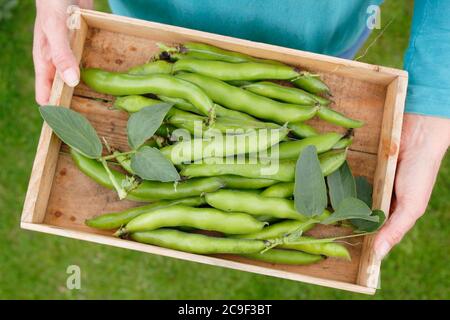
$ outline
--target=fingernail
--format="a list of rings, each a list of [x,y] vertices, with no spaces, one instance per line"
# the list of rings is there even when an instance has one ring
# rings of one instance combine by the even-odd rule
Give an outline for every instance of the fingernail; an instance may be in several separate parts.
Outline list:
[[[383,260],[388,253],[390,249],[390,246],[388,242],[384,241],[382,242],[381,242],[376,251],[376,252],[378,259]]]
[[[77,73],[75,69],[71,68],[64,71],[63,76],[65,83],[71,87],[74,87],[78,85],[79,81],[78,73]]]

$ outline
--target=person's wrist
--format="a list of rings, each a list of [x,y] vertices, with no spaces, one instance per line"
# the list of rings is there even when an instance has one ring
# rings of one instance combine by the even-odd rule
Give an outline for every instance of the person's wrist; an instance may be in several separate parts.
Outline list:
[[[402,144],[404,143],[409,148],[421,148],[429,150],[429,156],[443,156],[450,145],[450,119],[424,115],[412,114],[406,113],[404,119],[404,127],[402,135]]]

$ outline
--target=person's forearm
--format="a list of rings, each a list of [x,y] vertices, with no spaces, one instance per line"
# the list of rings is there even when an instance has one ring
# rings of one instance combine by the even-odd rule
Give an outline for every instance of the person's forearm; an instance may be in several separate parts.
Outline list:
[[[450,119],[410,114],[405,114],[400,151],[395,182],[395,191],[391,216],[376,237],[375,250],[380,260],[386,255],[394,245],[398,243],[424,213],[427,207],[439,169],[442,160],[450,144]]]

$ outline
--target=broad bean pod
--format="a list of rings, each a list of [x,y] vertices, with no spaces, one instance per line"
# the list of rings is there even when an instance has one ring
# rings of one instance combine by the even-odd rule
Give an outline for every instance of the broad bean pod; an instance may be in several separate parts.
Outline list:
[[[161,74],[171,74],[172,72],[173,64],[170,63],[166,61],[161,60],[157,60],[157,61],[148,62],[148,63],[140,65],[133,67],[127,71],[128,74],[135,75]]]
[[[173,57],[175,52],[180,54],[174,56],[180,59],[185,58],[192,58],[206,60],[212,60],[230,62],[234,63],[249,62],[249,61],[273,64],[282,65],[282,63],[277,61],[257,58],[249,55],[238,52],[223,49],[203,43],[188,42],[181,45],[174,47],[168,47],[164,45],[160,45],[161,49],[166,51]]]
[[[212,192],[224,187],[224,182],[218,178],[213,177],[205,179],[193,179],[175,184],[170,182],[144,181],[136,188],[129,192],[127,198],[131,200],[140,201],[152,201],[161,199],[170,200],[199,196],[207,192]],[[115,189],[106,171],[100,162],[83,156],[75,150],[71,149],[71,153],[73,161],[82,172],[99,184],[110,189]],[[111,170],[112,174],[119,183],[125,180],[126,176],[115,170]]]
[[[191,112],[197,114],[202,114],[201,112],[190,103],[184,99],[178,98],[169,97],[161,95],[156,96],[162,101],[168,103],[173,103],[174,106],[179,109],[184,111]]]
[[[295,265],[304,265],[316,263],[324,259],[321,255],[315,255],[298,251],[294,251],[279,249],[272,249],[263,253],[248,254],[242,255],[246,258],[258,260],[270,263],[278,264]]]
[[[183,71],[196,73],[224,81],[239,80],[258,80],[267,79],[288,80],[299,76],[299,73],[297,69],[293,67],[284,65],[277,65],[264,63],[252,62],[233,63],[220,61],[193,59],[181,59],[174,63],[173,68],[173,73]]]
[[[246,86],[241,87],[254,93],[270,98],[278,100],[289,103],[303,105],[314,105],[320,102],[316,99],[315,99],[313,95],[300,89],[296,88],[289,87],[266,81],[244,85]]]
[[[319,159],[323,175],[326,177],[327,176],[339,169],[345,162],[346,161],[347,153],[346,149],[342,149],[338,150],[331,150],[327,152],[320,155],[319,154]]]
[[[314,136],[300,140],[292,141],[288,141],[280,143],[278,147],[278,154],[274,154],[280,159],[297,159],[304,148],[311,145],[316,147],[317,153],[323,153],[332,149],[335,144],[344,136],[337,133],[331,132],[326,134],[318,135]]]
[[[189,178],[198,177],[214,176],[231,175],[235,175],[249,178],[260,179],[260,178],[288,182],[294,181],[295,175],[295,160],[284,160],[273,162],[269,162],[258,160],[252,162],[248,160],[240,162],[231,162],[234,160],[230,160],[221,158],[210,158],[203,163],[196,163],[184,165],[180,173],[181,175]]]
[[[265,97],[260,96],[241,88],[235,87],[220,80],[198,74],[190,73],[180,73],[175,76],[184,80],[189,81],[198,86],[215,102],[227,108],[246,113],[256,117],[283,125],[290,122],[305,121],[314,117],[317,111],[317,107],[295,105],[278,102]]]
[[[297,211],[294,205],[294,201],[280,198],[270,198],[250,192],[238,190],[221,190],[211,193],[206,193],[205,198],[206,202],[211,206],[218,209],[229,212],[233,212],[237,211],[259,216],[264,215],[282,219],[291,219],[303,221],[307,221],[309,219]],[[324,213],[317,219],[321,219],[329,214],[328,211],[324,211]]]
[[[266,197],[285,198],[290,198],[293,196],[295,183],[291,182],[280,182],[269,187],[262,192],[261,195]]]
[[[110,230],[119,228],[125,225],[132,220],[138,216],[142,214],[147,213],[151,211],[175,205],[180,205],[196,207],[205,204],[204,198],[200,197],[191,197],[182,199],[169,201],[163,200],[149,204],[148,205],[131,208],[123,211],[111,213],[106,213],[86,220],[85,223],[87,226],[95,228],[100,229]]]
[[[202,254],[243,254],[258,253],[272,245],[271,241],[263,240],[237,239],[228,238],[212,237],[200,234],[189,233],[176,230],[166,229],[159,229],[159,230],[131,233],[130,238],[138,242],[155,245],[162,247],[191,253]]]
[[[312,241],[317,240],[311,237],[302,236],[295,240],[299,243],[285,243],[279,246],[279,248],[294,250],[298,250],[304,252],[311,253],[309,254],[323,255],[329,257],[342,258],[348,260],[352,260],[349,252],[345,246],[341,244],[333,242],[313,242],[309,243],[306,241]],[[301,241],[305,241],[305,243],[301,243]]]
[[[363,121],[351,119],[340,113],[327,107],[322,106],[318,109],[317,114],[317,116],[323,120],[336,125],[346,128],[358,128],[363,127],[364,123]]]
[[[220,178],[225,184],[227,189],[260,189],[268,187],[273,185],[277,183],[278,181],[270,179],[256,179],[243,177],[235,175],[221,175]]]
[[[265,227],[260,231],[249,234],[232,236],[237,238],[254,239],[262,240],[269,239],[273,239],[282,238],[294,232],[305,232],[312,229],[316,224],[313,220],[297,221],[299,220],[285,220]]]
[[[318,75],[314,75],[310,73],[306,72],[302,72],[300,76],[293,81],[292,82],[295,86],[313,94],[329,94],[330,90],[328,86],[322,81]]]
[[[181,205],[175,205],[154,210],[141,214],[132,220],[123,228],[118,231],[116,235],[121,235],[131,233],[145,231],[150,231],[167,227],[191,227],[196,229],[221,232],[227,234],[243,234],[260,231],[266,224],[245,213],[233,212],[225,212],[211,208],[198,208]]]
[[[287,135],[289,129],[283,128],[278,129],[262,129],[256,130],[240,135],[236,135],[232,137],[228,136],[224,136],[205,139],[197,138],[179,142],[170,146],[165,147],[161,149],[163,155],[175,164],[179,164],[217,156],[228,156],[258,153],[264,151],[283,140]]]
[[[203,114],[209,116],[213,108],[213,103],[209,97],[197,86],[192,83],[170,75],[164,74],[136,75],[131,75],[104,71],[99,69],[84,69],[81,73],[81,77],[84,83],[96,91],[102,93],[118,96],[147,94],[151,93],[153,94],[185,99],[197,108]]]
[[[291,131],[291,133],[297,137],[302,138],[306,138],[314,136],[320,134],[313,127],[303,122],[290,122],[292,123],[288,123],[288,127]]]

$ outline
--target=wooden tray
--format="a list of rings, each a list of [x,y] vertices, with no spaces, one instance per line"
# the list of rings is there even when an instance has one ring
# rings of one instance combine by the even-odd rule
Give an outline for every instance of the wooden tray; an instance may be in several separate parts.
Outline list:
[[[86,10],[81,10],[72,15],[73,21],[79,22],[79,27],[71,32],[71,45],[76,56],[84,67],[97,67],[112,71],[122,71],[147,61],[157,51],[156,42],[177,43],[192,41],[207,43],[226,49],[237,51],[259,57],[277,60],[319,73],[331,88],[336,102],[335,109],[355,118],[365,120],[368,125],[355,131],[355,138],[349,154],[349,162],[354,174],[365,176],[374,183],[374,207],[389,212],[400,139],[403,113],[408,74],[404,71],[295,50],[156,23],[149,22]],[[374,294],[378,284],[380,265],[373,253],[373,236],[352,240],[354,245],[349,247],[352,257],[350,262],[330,258],[318,264],[307,266],[287,266],[254,261],[231,255],[207,256],[192,254],[114,238],[111,233],[92,229],[84,225],[84,219],[106,212],[124,209],[138,204],[128,201],[119,201],[115,193],[98,185],[82,174],[74,165],[66,149],[45,123],[42,130],[21,220],[21,228],[187,260],[363,293]],[[74,89],[65,85],[60,77],[56,76],[52,87],[51,104],[69,107],[85,115],[97,130],[100,136],[104,136],[113,147],[128,148],[125,132],[127,115],[120,111],[110,109],[113,97],[96,93],[82,84]],[[343,234],[346,230],[333,227],[321,227],[313,231],[319,235]],[[343,130],[318,120],[312,120],[311,124],[321,131]]]

